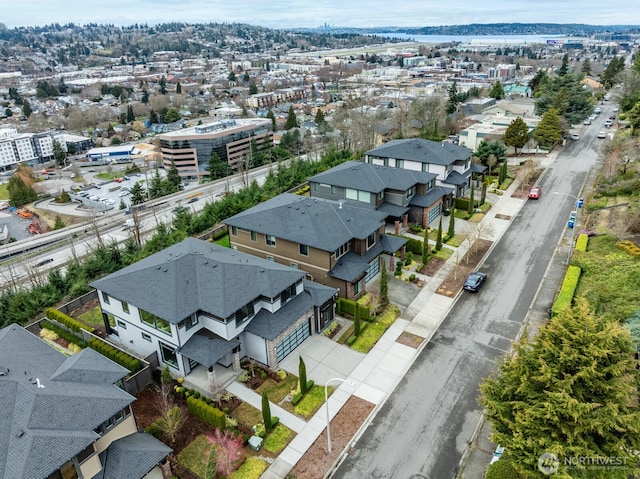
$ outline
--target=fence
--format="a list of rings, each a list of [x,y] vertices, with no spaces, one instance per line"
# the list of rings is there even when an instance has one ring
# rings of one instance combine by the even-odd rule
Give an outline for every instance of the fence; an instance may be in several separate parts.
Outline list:
[[[97,289],[96,291],[95,289],[90,292],[78,297],[67,303],[58,308],[59,311],[68,315],[71,315],[72,312],[89,303],[93,301],[98,299]]]

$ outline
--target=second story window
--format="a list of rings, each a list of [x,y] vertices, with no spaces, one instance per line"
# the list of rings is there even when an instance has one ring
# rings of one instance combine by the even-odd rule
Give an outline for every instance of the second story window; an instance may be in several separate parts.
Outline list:
[[[130,312],[129,310],[129,306],[127,302],[123,301],[121,301],[123,311],[128,314]]]
[[[370,249],[374,244],[375,246],[375,232],[374,232],[367,237],[367,249]]]
[[[139,310],[140,312],[141,321],[157,330],[167,334],[171,337],[171,326],[169,322],[153,314],[143,310]]]
[[[396,160],[395,165],[396,168],[404,168],[404,160]]]
[[[334,253],[336,258],[337,259],[344,255],[345,254],[349,251],[349,243],[345,243],[337,249],[336,249]]]
[[[276,246],[276,237],[272,235],[265,235],[265,239],[267,247],[268,246]]]
[[[109,297],[109,296],[106,292],[102,292],[102,298],[104,303],[106,304],[110,304]]]
[[[256,242],[257,240],[257,233],[255,231],[251,231],[250,234],[251,241]]]
[[[254,315],[254,307],[253,303],[249,303],[236,311],[235,315],[236,325],[240,325],[241,324],[250,318]]]
[[[231,235],[233,236],[237,236],[238,232],[237,234],[237,227],[235,226],[231,226]]]
[[[335,185],[331,185],[330,192],[331,190],[331,195],[336,195],[337,193],[337,187]]]
[[[309,250],[308,245],[303,244],[299,244],[299,251],[300,255],[307,256],[309,255]]]

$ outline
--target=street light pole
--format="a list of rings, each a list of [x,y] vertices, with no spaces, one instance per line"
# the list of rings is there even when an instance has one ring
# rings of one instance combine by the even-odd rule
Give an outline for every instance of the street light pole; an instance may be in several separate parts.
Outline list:
[[[566,196],[570,197],[574,199],[576,208],[575,211],[576,213],[575,218],[573,221],[573,226],[571,229],[570,240],[567,259],[566,261],[566,265],[569,265],[574,241],[575,230],[578,224],[579,220],[579,212],[582,206],[582,199],[575,196],[571,194],[560,192],[553,192],[553,194]]]
[[[328,380],[325,386],[325,398],[326,412],[327,430],[328,452],[330,455],[332,451],[331,443],[330,428],[329,406],[328,401],[328,387],[330,383],[335,381],[342,382],[355,386],[355,384],[348,380],[343,379],[339,378],[333,378]]]

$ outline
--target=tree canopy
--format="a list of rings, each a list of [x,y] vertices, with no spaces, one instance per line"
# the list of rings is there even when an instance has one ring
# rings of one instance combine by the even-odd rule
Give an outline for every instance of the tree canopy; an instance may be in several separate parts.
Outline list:
[[[529,138],[529,128],[521,117],[516,117],[507,128],[503,136],[503,141],[505,145],[514,147],[517,153],[518,148],[522,148],[527,142]]]
[[[535,94],[537,99],[536,104],[536,113],[542,115],[551,108],[557,109],[559,114],[565,118],[569,123],[574,124],[581,123],[593,110],[593,103],[591,93],[583,87],[578,77],[571,73],[560,76],[553,76],[543,83],[539,84]]]
[[[533,133],[533,137],[537,140],[540,145],[547,147],[551,147],[562,139],[562,132],[559,112],[554,107],[545,112]]]
[[[635,349],[628,330],[615,321],[607,321],[594,316],[585,300],[579,299],[574,307],[564,309],[530,342],[525,338],[516,344],[514,353],[500,365],[499,374],[486,379],[481,386],[481,402],[486,409],[486,414],[494,429],[492,440],[506,448],[502,459],[510,462],[521,478],[546,478],[538,469],[539,459],[542,454],[553,454],[559,461],[555,478],[602,478],[602,470],[590,469],[583,464],[571,463],[574,458],[616,458],[625,464],[607,470],[606,478],[626,478],[638,469],[636,451],[640,449],[640,414],[633,403],[638,394],[637,387],[638,375],[634,358]]]
[[[489,92],[488,96],[495,99],[499,100],[504,98],[505,96],[505,91],[503,86],[500,80],[496,80],[492,86]]]
[[[482,140],[474,153],[474,157],[475,155],[483,165],[487,166],[487,160],[490,155],[494,155],[497,161],[501,162],[505,160],[507,151],[504,145],[498,141],[492,141]]]

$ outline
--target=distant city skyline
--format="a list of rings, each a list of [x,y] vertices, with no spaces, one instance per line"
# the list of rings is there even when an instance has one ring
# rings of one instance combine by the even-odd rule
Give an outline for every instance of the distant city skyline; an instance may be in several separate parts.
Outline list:
[[[171,22],[202,23],[244,23],[272,28],[319,27],[325,24],[335,27],[375,28],[388,26],[412,27],[471,24],[476,23],[579,23],[597,25],[640,25],[640,10],[636,0],[620,0],[610,3],[599,0],[528,0],[517,2],[510,0],[457,0],[446,2],[429,0],[419,1],[391,2],[387,0],[318,0],[311,2],[300,0],[235,0],[231,2],[216,0],[128,0],[95,1],[65,0],[21,0],[4,9],[0,21],[8,28],[23,26],[40,26],[56,23],[132,25],[136,23],[152,25]]]

